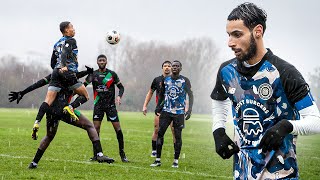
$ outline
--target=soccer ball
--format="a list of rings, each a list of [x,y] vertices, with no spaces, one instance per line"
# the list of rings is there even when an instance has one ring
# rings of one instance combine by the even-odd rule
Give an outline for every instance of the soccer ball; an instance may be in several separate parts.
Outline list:
[[[106,36],[106,40],[108,43],[113,45],[118,43],[120,40],[120,33],[114,30],[110,30],[112,31],[108,31]]]

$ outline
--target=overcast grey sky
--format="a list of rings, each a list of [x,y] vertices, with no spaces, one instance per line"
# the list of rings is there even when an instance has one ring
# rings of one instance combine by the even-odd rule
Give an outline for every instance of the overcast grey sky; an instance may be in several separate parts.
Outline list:
[[[21,56],[31,51],[40,53],[49,58],[42,61],[49,64],[53,45],[61,36],[58,26],[61,21],[68,20],[72,22],[76,29],[76,37],[79,49],[79,63],[94,65],[98,50],[99,44],[104,43],[105,32],[111,29],[117,30],[121,33],[142,41],[157,40],[172,43],[189,38],[205,36],[212,38],[221,50],[219,56],[222,61],[233,57],[233,53],[227,46],[227,35],[225,31],[226,19],[231,10],[239,4],[246,1],[230,0],[116,0],[94,0],[90,1],[72,0],[56,0],[52,1],[38,0],[10,0],[1,2],[0,12],[1,32],[0,55],[11,54]],[[320,0],[272,0],[258,1],[251,1],[265,9],[268,15],[267,26],[265,37],[265,45],[273,50],[275,54],[295,65],[304,75],[320,64],[318,57],[320,38],[319,34],[320,24]]]

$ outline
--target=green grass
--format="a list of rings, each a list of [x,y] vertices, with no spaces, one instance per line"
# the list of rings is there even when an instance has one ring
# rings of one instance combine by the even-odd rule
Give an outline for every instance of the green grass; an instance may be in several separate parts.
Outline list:
[[[169,129],[167,131],[163,148],[162,163],[162,167],[152,168],[148,166],[155,160],[150,157],[151,147],[151,137],[153,130],[153,113],[149,113],[147,117],[143,116],[142,113],[124,112],[119,113],[122,129],[124,134],[125,146],[125,150],[130,163],[122,163],[119,156],[117,140],[112,125],[104,119],[101,130],[101,140],[105,155],[113,157],[117,161],[113,164],[107,164],[87,161],[92,155],[92,145],[85,131],[61,122],[56,136],[39,163],[38,168],[33,170],[26,169],[29,163],[30,163],[38,147],[40,140],[45,134],[45,120],[41,123],[39,134],[40,138],[36,141],[31,139],[31,130],[36,114],[36,110],[26,109],[0,109],[0,179],[232,179],[232,160],[223,160],[215,153],[213,139],[211,133],[211,121],[209,115],[193,115],[189,121],[186,121],[186,127],[183,131],[183,145],[178,169],[171,168],[173,157],[172,135]],[[320,169],[318,165],[320,162],[320,135],[299,137],[298,142],[297,153],[301,179],[317,179],[320,175]],[[92,111],[82,111],[81,112],[91,119]]]

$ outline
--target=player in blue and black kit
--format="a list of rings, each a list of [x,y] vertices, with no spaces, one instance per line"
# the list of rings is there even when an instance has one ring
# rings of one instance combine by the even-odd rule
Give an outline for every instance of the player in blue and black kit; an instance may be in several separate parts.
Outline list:
[[[229,36],[228,46],[234,51],[236,57],[222,64],[218,72],[216,83],[211,95],[213,102],[213,125],[212,129],[215,142],[216,151],[223,159],[227,159],[234,155],[234,179],[244,180],[249,179],[298,179],[299,177],[296,155],[296,141],[297,135],[302,135],[320,132],[320,118],[319,111],[310,92],[308,85],[298,70],[292,65],[273,54],[271,50],[264,47],[263,35],[266,29],[266,22],[267,16],[264,10],[251,3],[244,3],[235,8],[229,15],[226,29]],[[233,121],[234,127],[234,140],[229,139],[225,131],[225,123],[227,119],[227,111],[232,106]]]
[[[176,141],[174,149],[175,150],[174,157],[174,161],[171,167],[178,168],[178,158],[179,158],[182,145],[182,130],[184,127],[184,119],[188,120],[191,115],[193,103],[193,93],[191,89],[191,84],[188,78],[187,78],[179,74],[182,69],[182,63],[176,60],[172,64],[172,75],[164,78],[161,84],[161,90],[159,94],[159,99],[157,105],[157,107],[155,111],[156,115],[160,115],[159,120],[159,129],[157,141],[157,154],[156,159],[153,164],[149,165],[153,167],[161,166],[161,161],[160,161],[163,142],[164,142],[164,135],[167,129],[171,122],[173,122],[174,132]],[[189,107],[187,113],[185,111],[186,94],[189,98]]]
[[[60,23],[60,30],[63,36],[54,46],[52,55],[51,60],[51,66],[53,70],[47,93],[45,100],[41,105],[37,114],[33,129],[33,136],[38,132],[40,122],[52,103],[55,99],[58,92],[63,88],[68,88],[72,90],[81,97],[71,105],[64,107],[64,112],[69,113],[74,120],[78,120],[77,116],[74,114],[73,109],[77,107],[86,102],[89,98],[88,92],[83,84],[77,79],[76,74],[78,71],[78,59],[77,61],[78,50],[75,38],[73,38],[75,34],[75,30],[70,22],[66,21]]]

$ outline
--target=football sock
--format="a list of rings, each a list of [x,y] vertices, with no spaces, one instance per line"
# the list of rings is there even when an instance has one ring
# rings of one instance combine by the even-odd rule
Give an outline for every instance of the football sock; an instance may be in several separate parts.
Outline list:
[[[174,159],[174,161],[173,162],[178,164],[178,159]]]
[[[156,151],[156,141],[153,141],[152,139],[152,151]]]
[[[98,153],[102,153],[102,148],[100,140],[97,140],[92,142],[93,146],[93,149],[94,155],[95,157]]]
[[[80,106],[80,105],[85,103],[86,101],[87,103],[87,98],[86,97],[81,95],[82,96],[79,96],[70,104],[74,109]]]
[[[180,129],[175,129],[175,135],[176,141],[174,149],[175,149],[174,158],[175,159],[179,159],[180,154],[182,145],[182,141],[181,134],[182,130],[181,129],[179,130]]]
[[[155,157],[160,158],[161,157],[162,147],[164,139],[163,137],[161,138],[158,137],[157,142],[157,156]]]
[[[119,152],[124,151],[124,147],[123,134],[121,130],[120,130],[116,132],[119,146],[119,151],[121,151]]]
[[[33,162],[37,164],[41,158],[44,153],[44,151],[38,148],[38,149],[35,156],[33,160]]]
[[[37,120],[40,122],[45,114],[48,110],[50,106],[45,102],[43,102],[40,107],[38,113],[36,117],[36,121]]]

